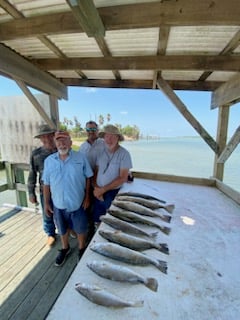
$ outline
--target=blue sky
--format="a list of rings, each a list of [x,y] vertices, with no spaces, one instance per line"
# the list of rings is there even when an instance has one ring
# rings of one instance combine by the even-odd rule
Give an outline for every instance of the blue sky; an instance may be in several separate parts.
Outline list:
[[[75,115],[83,127],[88,120],[98,120],[98,117],[101,113],[105,118],[108,113],[112,116],[110,123],[118,123],[123,126],[130,125],[137,125],[143,135],[156,135],[164,137],[181,136],[197,136],[198,134],[182,116],[172,103],[162,94],[160,90],[142,90],[120,89],[104,89],[69,87],[68,93],[69,97],[68,101],[62,100],[59,101],[59,107],[60,121],[65,117],[72,120]],[[211,93],[207,92],[198,92],[176,91],[176,93],[190,111],[211,135],[215,138],[216,134],[218,113],[217,109],[210,110]],[[23,95],[22,91],[13,81],[0,76],[0,96],[10,96]],[[239,125],[240,115],[240,104],[236,104],[230,108],[230,118],[228,135],[231,136]]]

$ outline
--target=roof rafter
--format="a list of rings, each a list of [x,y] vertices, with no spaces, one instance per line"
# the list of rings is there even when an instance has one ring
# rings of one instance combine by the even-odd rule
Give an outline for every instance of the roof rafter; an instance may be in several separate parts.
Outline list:
[[[202,55],[194,55],[190,56],[184,55],[171,55],[166,56],[145,56],[109,57],[83,58],[55,59],[36,59],[31,61],[45,70],[73,70],[77,69],[86,70],[153,70],[200,70],[205,71],[205,70],[228,71],[240,71],[240,56],[224,56]]]
[[[129,88],[148,89],[152,89],[152,80],[141,80],[137,79],[127,80],[102,79],[88,79],[66,78],[62,78],[61,80],[65,85],[70,86],[88,87],[117,88]],[[184,90],[207,91],[213,91],[223,84],[223,82],[213,81],[186,81],[180,80],[176,81],[172,80],[168,80],[168,84],[175,90]]]
[[[79,1],[75,0],[66,0],[70,7],[75,18],[81,27],[86,33],[90,37],[94,37],[101,51],[104,56],[112,56],[109,49],[104,38],[105,34],[105,28],[100,17],[98,12],[92,0],[83,0]],[[117,70],[113,70],[113,73],[116,79],[121,79],[119,72]]]
[[[0,45],[0,72],[7,75],[12,78],[16,80],[22,80],[24,83],[44,92],[51,94],[61,99],[62,98],[67,99],[67,90],[66,86],[46,72],[42,71],[31,63],[13,51],[1,44]]]
[[[240,8],[238,0],[219,0],[216,2],[209,0],[193,0],[190,2],[187,0],[180,0],[178,1],[173,1],[146,3],[98,8],[97,10],[104,26],[106,30],[113,30],[139,28],[144,28],[166,26],[226,25],[240,25]],[[60,13],[36,16],[28,18],[24,18],[13,21],[6,22],[0,24],[0,40],[3,41],[26,37],[32,37],[40,35],[52,34],[75,33],[83,32],[83,30],[73,16],[72,12]]]

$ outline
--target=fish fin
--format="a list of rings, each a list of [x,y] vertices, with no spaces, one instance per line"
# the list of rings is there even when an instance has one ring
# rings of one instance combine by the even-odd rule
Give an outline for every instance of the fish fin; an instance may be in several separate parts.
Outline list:
[[[159,243],[156,247],[157,249],[163,253],[168,254],[169,254],[169,249],[167,243]]]
[[[158,236],[159,232],[153,232],[149,234],[149,237],[154,239]]]
[[[173,204],[169,204],[171,205],[166,205],[164,208],[167,212],[172,213],[175,208],[175,205]]]
[[[144,303],[144,301],[142,300],[138,300],[140,301],[136,301],[132,303],[132,306],[135,307],[143,307]]]
[[[154,278],[147,278],[145,283],[144,283],[146,287],[147,287],[151,290],[155,292],[157,292],[158,288],[158,283],[156,279]]]
[[[159,226],[159,229],[164,233],[168,235],[171,231],[171,228],[167,227],[165,227]]]
[[[163,215],[161,216],[163,221],[170,223],[170,222],[172,218],[172,217],[167,215]]]
[[[157,265],[156,265],[159,270],[164,273],[167,274],[167,267],[168,269],[167,264],[168,263],[162,260],[157,260],[158,264],[157,262]]]

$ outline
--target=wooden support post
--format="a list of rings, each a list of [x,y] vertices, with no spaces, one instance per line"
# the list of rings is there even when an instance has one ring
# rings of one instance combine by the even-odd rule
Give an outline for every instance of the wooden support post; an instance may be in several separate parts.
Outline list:
[[[21,206],[27,207],[28,205],[26,192],[24,191],[20,191],[16,190],[16,192],[17,204]],[[20,183],[24,184],[25,182],[24,174],[24,170],[21,168],[16,167],[15,170],[15,179],[16,183]]]
[[[223,180],[224,172],[224,163],[218,163],[218,158],[224,149],[226,145],[228,128],[229,112],[229,105],[227,105],[219,107],[218,120],[217,135],[216,140],[218,144],[219,148],[218,152],[215,154],[214,167],[213,174],[214,178],[215,178],[221,181]]]
[[[10,190],[14,190],[15,188],[15,183],[14,174],[12,166],[12,164],[8,162],[5,162],[6,177],[7,179],[8,189]]]

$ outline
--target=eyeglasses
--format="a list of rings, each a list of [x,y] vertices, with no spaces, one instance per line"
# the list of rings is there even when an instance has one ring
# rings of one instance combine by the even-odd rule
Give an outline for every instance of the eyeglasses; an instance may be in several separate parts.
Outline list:
[[[89,132],[96,132],[97,130],[97,128],[86,128],[86,131]]]

